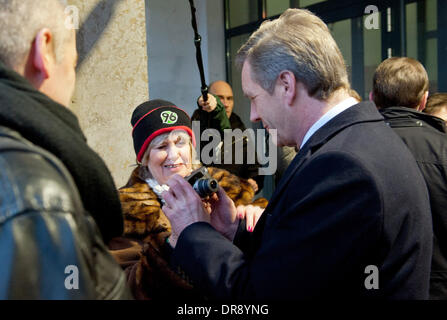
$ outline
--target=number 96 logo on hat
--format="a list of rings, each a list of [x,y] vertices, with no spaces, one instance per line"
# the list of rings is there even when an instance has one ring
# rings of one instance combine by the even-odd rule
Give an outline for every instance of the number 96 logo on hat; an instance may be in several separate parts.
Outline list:
[[[166,124],[170,125],[174,124],[178,121],[178,117],[177,113],[176,113],[172,111],[165,111],[161,113],[161,118],[163,123]]]

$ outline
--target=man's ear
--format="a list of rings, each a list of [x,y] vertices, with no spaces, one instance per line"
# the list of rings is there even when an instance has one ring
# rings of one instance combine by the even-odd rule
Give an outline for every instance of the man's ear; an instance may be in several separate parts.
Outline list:
[[[53,36],[50,30],[45,28],[38,32],[35,39],[33,43],[33,50],[31,50],[32,57],[30,57],[35,71],[42,80],[48,79],[50,74],[51,64],[54,59],[53,40]]]
[[[426,91],[423,96],[417,109],[419,111],[423,111],[425,109],[427,102],[429,94],[429,93],[430,92]]]
[[[294,100],[295,100],[297,87],[296,86],[296,80],[295,76],[292,71],[284,70],[279,75],[278,79],[277,84],[282,92],[285,99],[285,101],[288,105],[292,105]]]
[[[373,92],[371,91],[370,90],[369,96],[369,100],[374,102]]]

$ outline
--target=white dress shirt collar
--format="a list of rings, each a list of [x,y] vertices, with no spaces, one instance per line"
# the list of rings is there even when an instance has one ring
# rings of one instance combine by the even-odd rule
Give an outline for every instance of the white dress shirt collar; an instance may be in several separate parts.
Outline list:
[[[332,108],[328,111],[316,122],[311,126],[304,137],[302,142],[300,148],[301,149],[314,133],[317,131],[332,119],[339,114],[356,104],[359,102],[354,98],[350,98],[346,99],[341,102]]]

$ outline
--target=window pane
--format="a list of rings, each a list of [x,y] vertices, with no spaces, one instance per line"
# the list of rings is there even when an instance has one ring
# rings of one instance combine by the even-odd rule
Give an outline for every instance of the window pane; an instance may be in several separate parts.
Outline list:
[[[301,8],[305,7],[322,2],[327,1],[325,0],[299,0],[299,7]]]
[[[426,51],[426,57],[425,61],[421,61],[424,65],[428,74],[430,82],[430,89],[429,87],[430,92],[438,92],[438,74],[437,51],[437,41],[436,37],[431,39],[425,39]]]
[[[407,43],[406,41],[407,49],[406,47],[407,52],[407,56],[417,59],[418,55],[418,32],[417,9],[417,3],[406,4],[406,35]]]
[[[366,99],[368,98],[369,94],[372,90],[373,75],[376,69],[382,60],[381,20],[379,18],[379,29],[371,29],[363,28],[364,62],[364,93],[358,92]],[[363,22],[364,21],[367,16],[364,16]]]
[[[239,49],[248,39],[250,35],[249,33],[238,36],[232,37],[230,40],[230,52],[231,74],[229,79],[233,89],[234,101],[234,112],[240,116],[247,127],[251,127],[250,118],[250,108],[249,101],[244,95],[242,90],[241,79],[241,71],[236,67],[235,62],[235,58],[236,54]]]
[[[290,7],[290,0],[267,0],[266,6],[267,8],[267,16],[269,17],[281,14],[283,12]]]
[[[258,20],[258,0],[229,0],[229,27],[231,28],[246,24],[254,21]]]
[[[428,31],[432,31],[437,29],[437,0],[427,0],[426,3],[426,30]]]
[[[350,79],[352,79],[352,40],[351,23],[351,19],[345,19],[347,20],[342,20],[334,23],[328,24],[330,30],[341,51],[344,58],[347,66]]]
[[[424,3],[412,3],[406,5],[406,42],[407,56],[415,59],[421,62],[424,66],[428,74],[430,82],[430,91],[434,92],[438,90],[438,63],[437,48],[438,44],[436,31],[437,29],[437,11],[436,13],[437,4],[437,0],[428,0]]]

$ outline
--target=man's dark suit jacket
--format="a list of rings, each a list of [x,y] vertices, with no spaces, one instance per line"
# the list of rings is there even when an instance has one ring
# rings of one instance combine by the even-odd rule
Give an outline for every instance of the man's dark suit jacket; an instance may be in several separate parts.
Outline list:
[[[428,299],[430,266],[432,247],[432,228],[428,194],[424,180],[413,157],[398,136],[387,126],[373,104],[366,102],[351,107],[334,118],[316,132],[303,147],[291,163],[254,231],[253,247],[245,252],[221,236],[211,225],[201,222],[190,225],[181,233],[171,261],[188,274],[194,284],[204,290],[210,297],[220,299],[279,300],[329,298],[334,299],[357,298]],[[378,289],[369,287],[378,279]],[[378,275],[373,266],[378,267]]]

